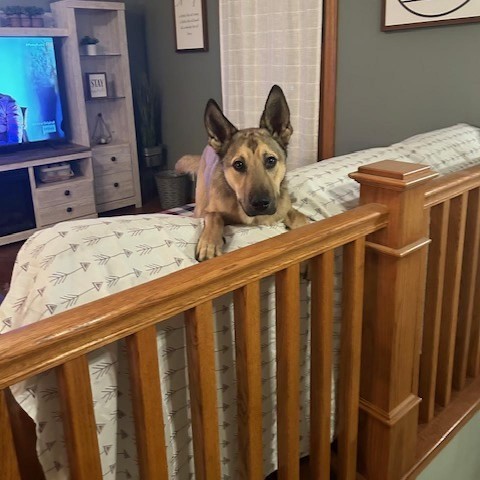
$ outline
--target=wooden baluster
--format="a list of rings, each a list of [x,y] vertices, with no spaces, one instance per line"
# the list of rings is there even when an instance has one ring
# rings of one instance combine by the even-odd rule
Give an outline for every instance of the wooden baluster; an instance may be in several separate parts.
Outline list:
[[[452,199],[450,203],[450,210],[445,271],[445,280],[440,331],[438,363],[436,386],[436,400],[440,405],[445,406],[450,402],[452,387],[452,382],[455,347],[455,339],[457,326],[460,286],[466,218],[468,193],[466,193]]]
[[[463,256],[458,316],[457,333],[455,347],[455,355],[453,371],[453,386],[458,390],[463,389],[466,381],[468,357],[472,323],[473,308],[475,299],[478,261],[480,244],[480,190],[476,189],[469,192],[468,199],[467,220],[465,234],[465,240]]]
[[[477,266],[477,275],[475,291],[477,293],[474,297],[474,301],[471,330],[468,363],[468,376],[476,378],[480,373],[480,296],[478,292],[480,292],[480,254],[479,256]]]
[[[330,479],[331,452],[330,437],[331,409],[333,318],[334,266],[334,251],[330,250],[324,254],[313,258],[310,263],[311,285],[311,361],[310,434],[310,457],[309,461],[310,473],[310,478],[317,480]]]
[[[260,316],[260,290],[258,281],[234,291],[236,361],[238,408],[238,446],[240,462],[239,478],[247,480],[263,480],[262,433],[262,398],[261,365]]]
[[[277,369],[277,427],[278,449],[278,470],[279,480],[299,480],[299,379],[300,375],[299,366],[300,332],[300,298],[299,289],[300,273],[299,264],[276,273],[276,325]]]
[[[358,422],[361,355],[362,317],[363,300],[365,239],[361,238],[344,246],[343,253],[342,312],[340,356],[340,371],[338,405],[338,436],[339,480],[353,480],[356,476]]]
[[[0,390],[0,458],[2,463],[0,467],[1,477],[4,480],[20,480],[21,478],[11,428],[6,400],[5,391]]]
[[[422,399],[419,409],[419,422],[428,422],[434,417],[436,377],[443,294],[448,227],[449,209],[450,203],[447,201],[431,208],[430,236],[432,241],[429,247],[424,321],[422,341],[422,350],[420,368],[419,395]]]
[[[71,478],[75,480],[102,480],[102,474],[93,405],[88,362],[84,355],[59,366],[56,370],[63,416],[63,424]]]
[[[358,469],[369,480],[399,480],[413,464],[417,437],[418,405],[420,400],[417,395],[418,369],[420,350],[419,334],[423,318],[424,293],[426,278],[426,257],[428,244],[426,216],[424,210],[426,184],[437,175],[427,166],[395,161],[383,161],[360,167],[357,173],[350,175],[361,184],[360,204],[379,203],[388,206],[390,214],[388,227],[368,236],[365,270],[365,295],[362,342],[362,365],[360,411]]]
[[[140,478],[148,480],[164,480],[168,479],[163,413],[158,358],[156,327],[150,326],[126,338],[126,342],[130,367],[130,379],[135,423],[136,441]]]
[[[195,475],[198,480],[219,480],[221,475],[220,463],[217,400],[217,391],[216,386],[212,306],[211,302],[206,302],[185,312],[186,339],[191,407],[195,469]]]

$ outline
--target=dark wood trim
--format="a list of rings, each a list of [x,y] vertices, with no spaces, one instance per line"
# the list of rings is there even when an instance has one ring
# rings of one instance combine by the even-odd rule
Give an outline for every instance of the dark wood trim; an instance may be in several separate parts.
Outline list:
[[[337,63],[338,29],[338,0],[324,0],[323,5],[322,51],[321,56],[320,106],[318,140],[318,159],[321,160],[335,156],[335,133],[336,99]]]
[[[455,436],[458,432],[480,409],[480,376],[474,380],[470,380],[465,389],[460,392],[454,392],[450,404],[444,408],[437,407],[434,418],[427,424],[419,425],[418,432],[418,439],[415,458],[415,462],[413,466],[401,480],[414,480],[418,475],[441,451]]]

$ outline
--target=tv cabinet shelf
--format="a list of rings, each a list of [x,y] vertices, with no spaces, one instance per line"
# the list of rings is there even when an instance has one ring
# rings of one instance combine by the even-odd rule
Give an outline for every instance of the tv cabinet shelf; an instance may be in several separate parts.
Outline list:
[[[83,60],[88,58],[94,58],[113,57],[120,57],[121,55],[120,53],[116,52],[105,52],[103,53],[98,53],[93,55],[89,54],[82,53],[80,54],[80,58]]]
[[[14,37],[21,36],[25,37],[29,36],[34,37],[68,37],[70,31],[66,28],[42,27],[34,28],[36,27],[0,27],[0,36],[10,36]]]
[[[0,175],[9,175],[9,171],[16,170],[31,200],[35,222],[29,221],[27,230],[0,237],[0,245],[27,239],[35,230],[64,220],[96,217],[98,213],[134,205],[141,207],[141,195],[128,53],[124,4],[119,2],[82,0],[59,0],[50,4],[57,28],[22,28],[0,27],[0,36],[61,37],[55,46],[62,59],[68,122],[68,137],[71,144],[66,146],[53,145],[25,151],[0,155]],[[69,162],[74,173],[71,179],[48,183],[40,183],[39,167],[60,162]],[[86,73],[106,73],[108,98],[88,99]],[[97,55],[88,55],[79,47],[83,36],[91,36],[99,39]],[[111,143],[98,145],[97,120],[100,114],[104,119],[105,129],[111,136]],[[35,223],[36,229],[30,229]]]
[[[46,148],[35,150],[31,150],[10,155],[1,155],[0,172],[23,169],[28,171],[27,185],[31,192],[36,229],[42,228],[66,220],[98,217],[95,203],[94,182],[92,159],[92,152],[88,147],[68,146],[61,149]],[[42,183],[38,178],[37,169],[42,166],[55,164],[64,162],[69,163],[75,175],[68,179],[55,182]],[[3,245],[28,238],[35,230],[29,229],[0,237],[0,245]],[[83,151],[72,152],[78,148]]]
[[[77,128],[77,143],[89,144],[92,152],[95,194],[97,213],[133,205],[141,207],[141,196],[132,95],[125,20],[125,8],[123,3],[85,0],[62,0],[51,4],[58,25],[66,28],[72,33],[64,42],[62,53],[64,64],[68,66],[65,71],[67,85],[71,87],[71,103],[82,99],[81,104],[70,122],[78,125],[78,112],[81,110],[82,128]],[[97,98],[90,98],[88,94],[87,73],[105,73],[107,83],[107,97]],[[99,39],[96,55],[86,55],[79,45],[85,35]],[[97,129],[99,114],[104,122],[103,130],[111,136],[111,143],[96,146],[96,136],[102,136]]]
[[[125,96],[119,95],[117,96],[111,96],[95,98],[87,98],[86,101],[89,102],[93,102],[110,101],[121,100],[126,98]]]

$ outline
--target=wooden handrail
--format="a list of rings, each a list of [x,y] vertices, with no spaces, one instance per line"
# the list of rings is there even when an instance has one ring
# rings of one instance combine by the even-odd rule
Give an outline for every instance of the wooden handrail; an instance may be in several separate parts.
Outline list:
[[[425,208],[430,208],[436,205],[444,202],[480,186],[480,166],[474,166],[461,171],[452,173],[432,180],[429,184],[425,194]]]
[[[281,235],[194,266],[175,272],[164,277],[59,314],[52,318],[0,335],[0,389],[47,370],[132,334],[258,279],[263,278],[297,263],[340,246],[385,227],[388,223],[388,208],[377,204],[368,204],[323,221],[313,223]]]

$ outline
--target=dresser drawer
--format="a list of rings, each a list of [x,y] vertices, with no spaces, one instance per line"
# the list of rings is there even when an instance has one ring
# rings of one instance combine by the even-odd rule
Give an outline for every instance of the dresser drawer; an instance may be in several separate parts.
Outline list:
[[[35,190],[36,203],[39,209],[53,206],[74,203],[84,203],[88,201],[92,202],[94,193],[93,186],[93,182],[90,178],[85,180],[64,182],[60,185],[56,186],[49,185],[48,187],[39,188]]]
[[[76,218],[97,213],[96,212],[95,204],[93,203],[91,198],[83,200],[85,202],[73,202],[54,207],[38,209],[36,213],[37,223],[37,227],[41,227]]]
[[[93,167],[95,176],[117,173],[123,171],[131,171],[131,156],[129,146],[125,147],[111,148],[104,152],[98,149],[93,152]]]
[[[113,174],[100,176],[95,178],[95,195],[97,204],[107,203],[125,198],[131,197],[135,195],[135,191],[131,172],[121,172]]]

